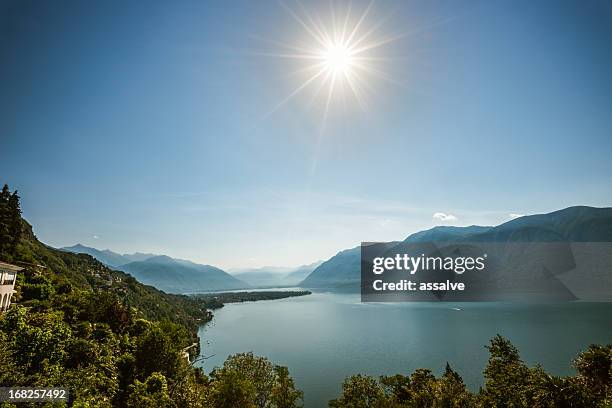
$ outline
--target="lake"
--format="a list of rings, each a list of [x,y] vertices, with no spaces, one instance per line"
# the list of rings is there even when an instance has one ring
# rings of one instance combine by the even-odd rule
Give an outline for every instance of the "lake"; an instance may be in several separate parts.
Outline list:
[[[202,363],[206,372],[222,364],[229,354],[250,351],[268,357],[273,363],[287,366],[299,389],[304,391],[304,407],[309,408],[327,407],[327,401],[339,395],[341,384],[346,376],[358,373],[375,375],[402,373],[407,375],[417,368],[429,368],[437,375],[441,374],[447,361],[463,378],[470,389],[476,392],[483,382],[482,372],[488,359],[488,352],[484,346],[498,333],[511,340],[529,366],[538,363],[555,375],[567,375],[575,373],[570,362],[591,343],[612,343],[612,304],[578,302],[557,304],[461,303],[404,303],[370,304],[361,303],[359,294],[316,293],[307,296],[277,300],[229,304],[216,312],[213,320],[200,329],[202,355],[213,356]]]

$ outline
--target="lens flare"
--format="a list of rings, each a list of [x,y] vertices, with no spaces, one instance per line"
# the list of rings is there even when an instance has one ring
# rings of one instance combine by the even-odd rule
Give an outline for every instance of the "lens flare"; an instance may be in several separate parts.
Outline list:
[[[372,82],[377,79],[393,82],[391,76],[386,73],[383,64],[390,59],[386,56],[379,55],[382,47],[398,39],[403,36],[385,36],[381,35],[383,20],[371,25],[368,21],[373,5],[373,0],[359,13],[352,12],[350,2],[345,10],[336,10],[332,7],[326,19],[316,12],[309,12],[300,2],[296,3],[299,11],[295,11],[284,3],[280,3],[306,37],[306,41],[291,43],[276,41],[268,41],[285,52],[267,53],[263,55],[303,62],[298,72],[304,75],[302,80],[272,111],[272,113],[300,93],[306,92],[308,88],[312,91],[311,105],[318,101],[317,105],[323,108],[323,114],[326,119],[334,100],[339,99],[345,102],[352,100],[363,110],[367,110],[367,96],[372,90]]]

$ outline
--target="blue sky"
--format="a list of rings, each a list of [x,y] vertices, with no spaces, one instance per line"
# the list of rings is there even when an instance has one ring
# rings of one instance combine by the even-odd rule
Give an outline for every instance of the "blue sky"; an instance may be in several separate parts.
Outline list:
[[[147,251],[228,267],[305,264],[323,258],[364,241],[400,239],[418,230],[441,224],[495,224],[509,220],[511,215],[546,212],[574,205],[611,206],[612,195],[612,5],[602,1],[396,1],[375,2],[365,24],[383,22],[378,35],[407,34],[380,51],[387,57],[381,64],[395,82],[371,79],[368,108],[333,109],[323,129],[320,101],[312,106],[302,93],[270,113],[301,81],[295,62],[261,55],[274,51],[273,41],[304,41],[304,31],[277,1],[177,2],[0,2],[0,179],[21,191],[24,214],[41,240],[56,247],[78,243],[122,252]],[[328,2],[304,2],[307,9],[324,17],[330,10]],[[355,15],[368,4],[356,0],[351,7]],[[347,10],[346,2],[334,2],[334,10]],[[432,217],[436,212],[451,215],[447,220]]]

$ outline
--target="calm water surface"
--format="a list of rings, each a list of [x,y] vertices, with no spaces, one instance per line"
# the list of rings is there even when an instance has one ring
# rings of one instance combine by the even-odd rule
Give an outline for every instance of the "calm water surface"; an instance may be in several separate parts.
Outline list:
[[[572,374],[571,360],[591,343],[612,343],[612,304],[598,303],[574,303],[537,305],[492,303],[427,303],[361,304],[359,294],[316,293],[308,296],[278,300],[230,304],[216,311],[214,320],[200,329],[203,355],[212,356],[203,363],[206,371],[221,365],[228,355],[248,351],[270,358],[274,363],[288,366],[297,386],[305,392],[304,404],[306,408],[326,407],[328,400],[337,396],[343,379],[349,375],[359,373],[374,375],[402,373],[407,374],[418,368],[429,368],[438,376],[448,361],[473,391],[483,384],[482,371],[489,355],[484,346],[497,332],[510,339],[519,349],[524,360],[531,365],[538,363],[556,375]]]

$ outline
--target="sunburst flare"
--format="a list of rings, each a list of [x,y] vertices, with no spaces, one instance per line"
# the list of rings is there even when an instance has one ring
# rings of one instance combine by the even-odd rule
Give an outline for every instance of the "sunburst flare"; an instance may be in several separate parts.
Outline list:
[[[296,71],[305,75],[301,81],[272,111],[275,111],[297,95],[311,89],[311,105],[318,101],[326,119],[334,100],[340,97],[343,101],[352,100],[365,111],[368,105],[368,96],[371,91],[371,83],[374,79],[393,80],[383,67],[383,62],[390,59],[377,53],[383,47],[401,37],[381,36],[382,21],[370,25],[369,19],[374,1],[358,13],[352,12],[350,3],[344,10],[336,10],[331,6],[328,18],[324,19],[318,14],[308,11],[301,3],[297,3],[299,12],[281,2],[285,10],[295,21],[306,36],[307,40],[300,44],[271,41],[276,47],[281,48],[283,52],[265,53],[266,56],[284,58],[305,63]]]

